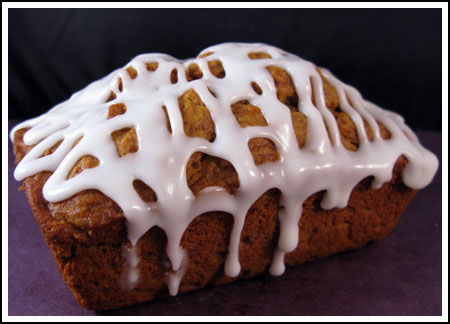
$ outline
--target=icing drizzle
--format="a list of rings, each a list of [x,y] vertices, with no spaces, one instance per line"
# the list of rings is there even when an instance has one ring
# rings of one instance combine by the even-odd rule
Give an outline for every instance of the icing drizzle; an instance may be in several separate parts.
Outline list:
[[[263,193],[272,188],[278,188],[282,194],[280,203],[284,208],[279,211],[280,234],[270,271],[274,276],[284,273],[284,255],[298,247],[298,225],[304,200],[318,191],[327,191],[320,205],[325,209],[344,208],[355,185],[368,176],[375,176],[371,186],[378,188],[391,179],[393,167],[398,157],[403,154],[409,162],[402,173],[403,182],[410,188],[417,189],[424,187],[431,181],[438,164],[436,157],[421,146],[417,138],[399,115],[380,108],[362,98],[358,91],[336,79],[329,71],[321,68],[321,72],[337,91],[340,108],[351,117],[356,127],[359,143],[358,151],[347,151],[342,144],[335,118],[326,107],[322,82],[315,65],[274,47],[262,44],[226,43],[206,48],[207,57],[181,61],[164,54],[147,54],[136,57],[126,67],[132,66],[137,75],[132,78],[125,68],[117,70],[102,79],[91,84],[45,114],[20,124],[12,130],[11,139],[19,128],[30,128],[24,135],[25,144],[34,146],[18,165],[14,174],[17,181],[45,170],[53,172],[43,188],[44,198],[51,202],[61,201],[85,189],[97,189],[115,201],[124,212],[131,246],[124,254],[129,268],[125,280],[129,289],[133,288],[139,280],[139,260],[135,246],[140,237],[155,225],[165,230],[168,240],[166,250],[173,271],[166,278],[170,294],[176,294],[190,256],[179,246],[184,231],[196,216],[209,211],[224,211],[233,215],[234,220],[229,249],[225,264],[225,275],[234,277],[240,274],[239,254],[240,236],[248,209]],[[206,187],[195,197],[186,182],[186,165],[191,155],[198,151],[225,159],[233,165],[239,177],[240,188],[233,196],[221,187]],[[185,135],[177,98],[191,88],[196,92],[208,108],[215,125],[216,138],[213,142]],[[282,68],[290,74],[299,98],[298,110],[307,116],[307,135],[304,147],[299,149],[288,108],[278,100],[274,81],[266,68],[270,65]],[[259,107],[269,126],[241,128],[231,110],[230,105],[241,100],[248,100]],[[247,144],[250,139],[257,137],[271,139],[281,157],[277,161],[256,166]],[[137,152],[119,158],[110,133],[126,127],[135,127],[139,146]],[[99,165],[68,179],[67,176],[76,162],[86,154],[98,158]],[[137,179],[142,180],[157,193],[157,202],[144,202],[134,189],[132,182]],[[189,81],[183,71],[195,62],[203,73],[202,79]],[[207,67],[210,60],[220,60],[226,73],[224,77],[216,78]],[[115,103],[123,103],[127,106],[124,114],[108,120],[108,107]],[[382,140],[377,122],[383,124],[391,134],[390,140]],[[269,54],[271,58],[252,60],[248,57],[250,52],[261,52]],[[373,142],[369,140],[364,128],[364,119],[373,131]],[[51,155],[43,156],[44,152],[59,141],[63,141]],[[162,106],[166,107],[172,132],[168,131]],[[258,95],[250,85],[255,81],[263,92]],[[157,62],[157,69],[148,69],[147,62]],[[106,104],[112,90],[117,94],[116,98]],[[172,78],[174,70],[178,72],[176,84]],[[81,136],[81,141],[73,147]]]

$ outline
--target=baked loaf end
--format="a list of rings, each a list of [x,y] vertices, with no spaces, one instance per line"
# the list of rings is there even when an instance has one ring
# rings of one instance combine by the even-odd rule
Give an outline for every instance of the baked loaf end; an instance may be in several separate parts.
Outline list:
[[[267,189],[249,208],[239,237],[238,254],[240,269],[238,276],[227,276],[226,266],[235,220],[232,214],[221,211],[209,211],[192,218],[182,235],[180,245],[186,256],[175,272],[167,246],[169,240],[165,230],[156,225],[147,230],[137,241],[134,255],[138,256],[138,279],[130,286],[130,269],[137,268],[129,251],[132,247],[127,219],[124,211],[117,202],[95,188],[83,190],[63,200],[50,202],[44,198],[43,187],[51,175],[52,171],[41,171],[27,177],[23,184],[32,212],[66,282],[77,300],[83,307],[97,311],[135,304],[171,294],[174,284],[180,293],[199,289],[210,284],[217,285],[255,276],[266,271],[276,257],[281,234],[279,214],[284,208],[282,191],[275,187]],[[326,190],[314,191],[304,201],[298,228],[298,244],[294,250],[283,255],[287,265],[295,265],[345,251],[359,249],[371,242],[381,240],[393,229],[400,216],[417,191],[404,186],[401,175],[409,161],[405,156],[399,154],[392,171],[392,178],[377,189],[371,188],[375,177],[369,176],[361,180],[352,190],[345,207],[326,210],[320,207]],[[203,195],[206,187],[222,187],[232,196],[242,191],[239,175],[232,163],[224,159],[196,150],[188,160],[185,171],[187,185],[195,197]],[[290,74],[284,69],[269,63],[266,69],[272,79],[277,99],[289,109],[297,146],[301,149],[307,146],[309,118],[299,108],[301,99]],[[193,88],[188,88],[176,98],[186,136],[203,138],[210,143],[216,139],[216,128],[208,107]],[[349,152],[357,152],[361,145],[356,124],[343,107],[337,91],[318,68],[325,108],[334,116],[342,147]],[[233,103],[230,108],[241,128],[267,126],[268,121],[258,106],[243,98]],[[255,166],[271,165],[282,158],[277,145],[268,137],[256,137],[247,141]],[[139,151],[139,129],[126,127],[110,133],[120,158]],[[87,154],[78,159],[68,173],[67,179],[75,178],[88,169],[95,169],[101,162],[91,154]],[[18,164],[34,146],[25,144],[24,136],[30,127],[22,127],[14,132],[14,152]],[[143,181],[135,179],[133,186],[140,198],[148,204],[158,204],[159,194]],[[107,118],[112,119],[126,113],[127,105],[119,100],[120,94],[112,91],[107,100]],[[199,65],[191,64],[186,67],[186,82],[202,79],[203,73]],[[219,60],[213,60],[207,64],[212,74],[219,79],[227,74]],[[389,142],[393,134],[382,122],[377,121],[379,140]],[[252,60],[270,59],[269,53],[255,51],[247,55]],[[376,135],[366,120],[362,119],[368,141],[373,142]],[[163,106],[167,130],[171,135],[173,130],[167,107]],[[43,152],[42,156],[53,155],[61,144],[60,140]],[[132,80],[139,74],[130,65],[126,70]],[[152,72],[158,69],[158,63],[152,62],[146,65],[147,71]],[[262,89],[255,81],[252,87],[257,95],[261,95]],[[330,143],[336,139],[327,125],[326,129]],[[169,82],[176,84],[179,77],[171,73]],[[318,96],[312,95],[312,104],[317,105]],[[116,91],[124,87],[120,78]],[[206,58],[210,55],[207,51],[198,58]],[[212,96],[216,97],[215,89],[208,89]],[[80,138],[72,144],[79,145]]]

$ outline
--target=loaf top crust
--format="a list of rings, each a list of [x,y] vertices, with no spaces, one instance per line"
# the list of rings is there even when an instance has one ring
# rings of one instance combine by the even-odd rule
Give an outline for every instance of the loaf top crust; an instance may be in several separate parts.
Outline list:
[[[394,163],[402,156],[409,162],[402,172],[403,183],[413,189],[420,189],[431,181],[437,167],[437,158],[421,146],[417,138],[397,114],[380,108],[362,98],[358,91],[335,78],[330,72],[298,57],[268,45],[227,43],[209,47],[196,58],[181,61],[164,54],[146,54],[137,57],[124,67],[95,82],[41,116],[18,125],[11,133],[18,165],[14,175],[19,181],[40,172],[48,171],[43,193],[53,216],[86,230],[109,223],[118,215],[126,218],[129,242],[128,259],[137,259],[134,247],[141,236],[155,225],[164,230],[168,239],[166,251],[174,271],[168,283],[171,294],[176,294],[186,255],[179,244],[184,231],[196,216],[209,211],[224,211],[233,215],[234,221],[224,272],[231,278],[240,273],[238,250],[240,235],[248,209],[267,190],[274,188],[281,190],[280,237],[271,268],[272,275],[284,272],[283,254],[294,250],[298,243],[298,223],[304,201],[316,192],[326,191],[321,203],[323,209],[344,207],[353,188],[363,179],[373,176],[372,187],[377,188],[391,179]],[[127,281],[131,288],[137,280],[131,265]]]

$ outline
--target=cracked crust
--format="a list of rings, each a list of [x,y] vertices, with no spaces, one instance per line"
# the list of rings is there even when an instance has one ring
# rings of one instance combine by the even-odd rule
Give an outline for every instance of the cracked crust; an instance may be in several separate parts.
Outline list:
[[[166,237],[164,231],[156,227],[149,230],[138,242],[138,250],[141,258],[139,266],[141,279],[136,289],[128,290],[121,288],[121,277],[125,269],[123,249],[128,242],[124,215],[119,206],[101,192],[94,190],[85,190],[59,203],[49,203],[42,197],[42,188],[51,173],[42,172],[24,180],[23,184],[32,212],[66,282],[79,303],[85,308],[99,311],[138,303],[168,295],[164,277],[171,267],[165,253]],[[371,178],[365,179],[354,188],[346,208],[326,211],[319,207],[324,192],[315,193],[304,202],[302,215],[299,225],[299,244],[295,251],[286,255],[285,261],[289,265],[295,265],[344,251],[358,249],[371,242],[380,240],[393,229],[403,211],[416,192],[405,187],[398,176],[408,161],[400,156],[395,166],[392,180],[376,191],[370,188]],[[212,285],[224,284],[238,279],[226,277],[223,272],[233,221],[232,215],[222,212],[208,212],[195,218],[184,233],[181,244],[189,256],[189,263],[179,289],[181,293]],[[241,237],[239,253],[242,270],[238,278],[248,278],[263,273],[269,267],[278,237],[278,215],[280,191],[274,188],[262,195],[249,210]],[[188,184],[195,195],[206,186],[220,185],[232,194],[239,189],[239,181],[235,168],[227,161],[198,152],[193,154],[187,165]],[[199,136],[212,141],[215,135],[209,112],[195,93],[187,92],[179,99],[180,111],[183,115],[184,126],[189,136]],[[292,81],[285,71],[278,69],[268,70],[274,77],[280,100],[291,109],[294,129],[301,149],[306,137],[306,116],[296,110],[296,95],[292,91]],[[336,93],[327,82],[323,79],[327,106],[333,113],[338,123],[343,143],[346,148],[356,151],[358,144],[354,124],[346,122],[346,115],[338,110]],[[262,126],[267,122],[261,114],[259,108],[248,102],[238,102],[232,108],[241,127]],[[279,158],[274,144],[265,139],[258,139],[248,145],[256,164],[269,163]],[[114,138],[119,154],[132,153],[136,148],[132,127]],[[32,147],[23,144],[23,136],[27,129],[16,131],[14,142],[14,150],[17,164]],[[145,183],[137,183],[135,187],[140,196],[153,201],[157,199],[152,189]],[[86,157],[74,166],[73,176],[90,167],[95,167],[95,160]],[[111,118],[123,112],[125,108],[117,105],[111,109]],[[194,79],[202,76],[194,65],[189,72]],[[382,129],[383,138],[388,139],[390,134]],[[215,62],[213,68],[220,72],[220,66]],[[56,146],[45,153],[51,154]],[[168,131],[171,124],[167,121]]]

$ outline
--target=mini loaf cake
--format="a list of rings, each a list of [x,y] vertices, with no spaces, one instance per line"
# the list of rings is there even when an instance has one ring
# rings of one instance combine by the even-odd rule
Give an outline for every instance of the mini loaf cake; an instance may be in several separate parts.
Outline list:
[[[146,54],[137,57],[124,67],[93,83],[41,116],[18,125],[11,133],[18,165],[15,171],[16,180],[21,180],[34,216],[63,276],[78,302],[87,309],[102,310],[135,304],[160,297],[198,289],[210,284],[216,285],[254,276],[267,270],[274,275],[282,275],[286,264],[294,265],[348,250],[357,249],[384,237],[392,230],[401,214],[416,192],[430,182],[437,168],[437,158],[421,146],[417,138],[397,114],[382,109],[362,98],[358,91],[336,79],[330,72],[274,47],[261,44],[240,44],[228,43],[207,48],[196,58],[183,61],[161,54]]]

